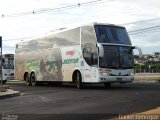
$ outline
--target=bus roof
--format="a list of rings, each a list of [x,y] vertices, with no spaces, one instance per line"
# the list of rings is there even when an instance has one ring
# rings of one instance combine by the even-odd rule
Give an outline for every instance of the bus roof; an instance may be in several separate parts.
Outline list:
[[[111,26],[120,27],[124,28],[124,26],[114,24],[106,23],[93,22],[91,23],[90,23],[82,25],[83,26],[88,26],[86,25],[90,26],[99,25],[104,25]]]
[[[26,39],[24,42],[23,40],[20,42],[16,44],[22,43],[26,43],[25,42],[37,39],[52,35],[53,34],[59,33],[62,32],[69,30],[71,30],[79,27],[88,26],[100,25],[104,25],[111,26],[120,27],[124,28],[124,26],[114,24],[104,23],[92,22],[90,23],[84,24],[80,26],[73,27],[69,28],[61,28],[54,30],[52,31],[54,32],[50,32],[46,34],[40,35],[32,38]]]

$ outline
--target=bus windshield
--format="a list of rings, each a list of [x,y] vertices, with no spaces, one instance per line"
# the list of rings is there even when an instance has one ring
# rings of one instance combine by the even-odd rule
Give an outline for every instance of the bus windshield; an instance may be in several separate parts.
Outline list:
[[[6,69],[14,69],[14,58],[4,58],[3,68]]]
[[[100,63],[100,67],[105,68],[123,68],[132,69],[133,67],[133,55],[132,48],[130,47],[119,46],[103,45],[104,51],[104,57],[102,58],[100,58],[99,65]]]
[[[126,29],[122,27],[111,26],[103,25],[96,25],[95,26],[94,25],[96,34],[97,38],[97,41],[100,43],[111,43],[122,44],[131,45],[131,42],[127,33]]]

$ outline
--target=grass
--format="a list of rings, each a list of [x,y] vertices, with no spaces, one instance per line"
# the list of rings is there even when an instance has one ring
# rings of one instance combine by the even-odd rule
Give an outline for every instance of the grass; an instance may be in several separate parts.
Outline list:
[[[25,81],[23,80],[8,80],[7,83],[25,83]]]
[[[134,78],[136,80],[144,80],[149,81],[153,80],[160,81],[160,75],[147,75],[143,76],[137,75],[139,76],[135,75]]]

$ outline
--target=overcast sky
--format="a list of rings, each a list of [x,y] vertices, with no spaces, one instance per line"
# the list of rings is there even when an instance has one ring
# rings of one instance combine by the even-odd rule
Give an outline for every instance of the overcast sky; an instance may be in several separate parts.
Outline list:
[[[91,22],[96,22],[109,23],[121,25],[125,26],[130,35],[131,40],[133,44],[142,48],[144,54],[148,54],[146,53],[160,52],[160,0],[98,0],[54,0],[0,0],[0,34],[3,38],[3,52],[5,53],[14,52],[14,48],[16,43],[26,39],[42,35],[59,28],[67,28],[80,25]],[[62,8],[58,10],[54,8]],[[47,12],[43,13],[44,11],[47,10]],[[77,6],[79,2],[80,6]],[[89,4],[83,4],[87,2]],[[67,7],[71,5],[73,7]],[[26,14],[20,14],[24,12]],[[93,1],[98,1],[94,3]],[[137,32],[130,32],[135,31]]]

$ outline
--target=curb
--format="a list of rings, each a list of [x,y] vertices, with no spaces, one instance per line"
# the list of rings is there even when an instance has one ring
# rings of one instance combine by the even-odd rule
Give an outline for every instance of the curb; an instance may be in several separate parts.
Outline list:
[[[20,91],[15,91],[11,89],[6,89],[6,91],[4,92],[0,92],[0,99],[2,99],[11,97],[20,96],[21,95]]]
[[[25,83],[25,81],[23,80],[8,80],[7,83]]]

